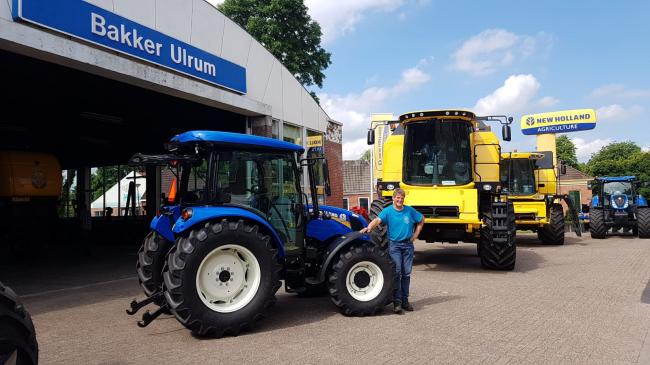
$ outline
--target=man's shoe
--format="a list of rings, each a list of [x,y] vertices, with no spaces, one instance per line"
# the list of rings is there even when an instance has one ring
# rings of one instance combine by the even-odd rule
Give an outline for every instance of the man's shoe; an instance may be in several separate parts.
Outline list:
[[[393,304],[393,312],[397,314],[404,314],[404,312],[401,305],[401,302],[395,301]]]
[[[406,300],[402,303],[401,308],[407,311],[414,311],[414,309],[412,305],[407,301],[409,300]]]

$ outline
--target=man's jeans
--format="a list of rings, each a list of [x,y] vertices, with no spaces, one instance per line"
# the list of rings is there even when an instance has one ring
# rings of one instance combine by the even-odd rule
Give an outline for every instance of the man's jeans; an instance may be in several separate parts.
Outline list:
[[[389,254],[391,259],[395,265],[395,272],[393,284],[393,300],[402,302],[407,300],[409,295],[410,279],[412,268],[414,253],[414,247],[413,243],[408,241],[402,242],[389,241]]]

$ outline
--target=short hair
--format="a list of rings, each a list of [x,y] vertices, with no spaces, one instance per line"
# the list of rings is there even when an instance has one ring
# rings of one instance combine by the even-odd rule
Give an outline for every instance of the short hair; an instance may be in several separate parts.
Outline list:
[[[406,193],[405,192],[402,188],[396,188],[394,191],[393,196],[398,195],[402,195],[400,196],[405,197]]]

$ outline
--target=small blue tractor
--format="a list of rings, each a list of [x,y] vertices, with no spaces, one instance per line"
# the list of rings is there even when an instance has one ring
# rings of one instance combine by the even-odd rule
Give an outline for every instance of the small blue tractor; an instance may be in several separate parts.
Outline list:
[[[171,313],[186,327],[196,334],[213,337],[235,335],[253,326],[276,300],[275,294],[284,279],[285,291],[302,295],[329,294],[334,304],[346,315],[371,315],[379,312],[391,298],[393,267],[385,249],[378,244],[373,237],[358,233],[368,223],[361,217],[341,208],[319,205],[317,180],[327,193],[329,186],[327,164],[323,157],[301,158],[303,147],[271,138],[215,131],[191,131],[177,135],[166,145],[167,155],[133,155],[130,165],[167,165],[175,176],[171,191],[159,213],[151,222],[151,230],[140,248],[136,267],[139,280],[147,298],[139,302],[133,301],[126,313],[133,314],[151,302],[159,307],[152,313],[147,311],[137,325],[144,327],[162,313]],[[311,204],[300,186],[306,166]]]
[[[602,239],[606,237],[608,231],[617,232],[621,229],[625,232],[632,231],[633,235],[637,235],[641,238],[650,238],[650,208],[646,199],[637,192],[641,184],[635,176],[621,176],[619,177],[599,177],[589,183],[592,193],[592,201],[589,210],[589,228],[592,238]]]

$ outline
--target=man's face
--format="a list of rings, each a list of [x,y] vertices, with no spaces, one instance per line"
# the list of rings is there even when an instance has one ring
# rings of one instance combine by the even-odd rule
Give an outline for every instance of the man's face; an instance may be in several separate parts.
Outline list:
[[[404,196],[399,194],[397,194],[393,196],[393,203],[394,203],[396,207],[400,208],[403,207],[404,201]]]

